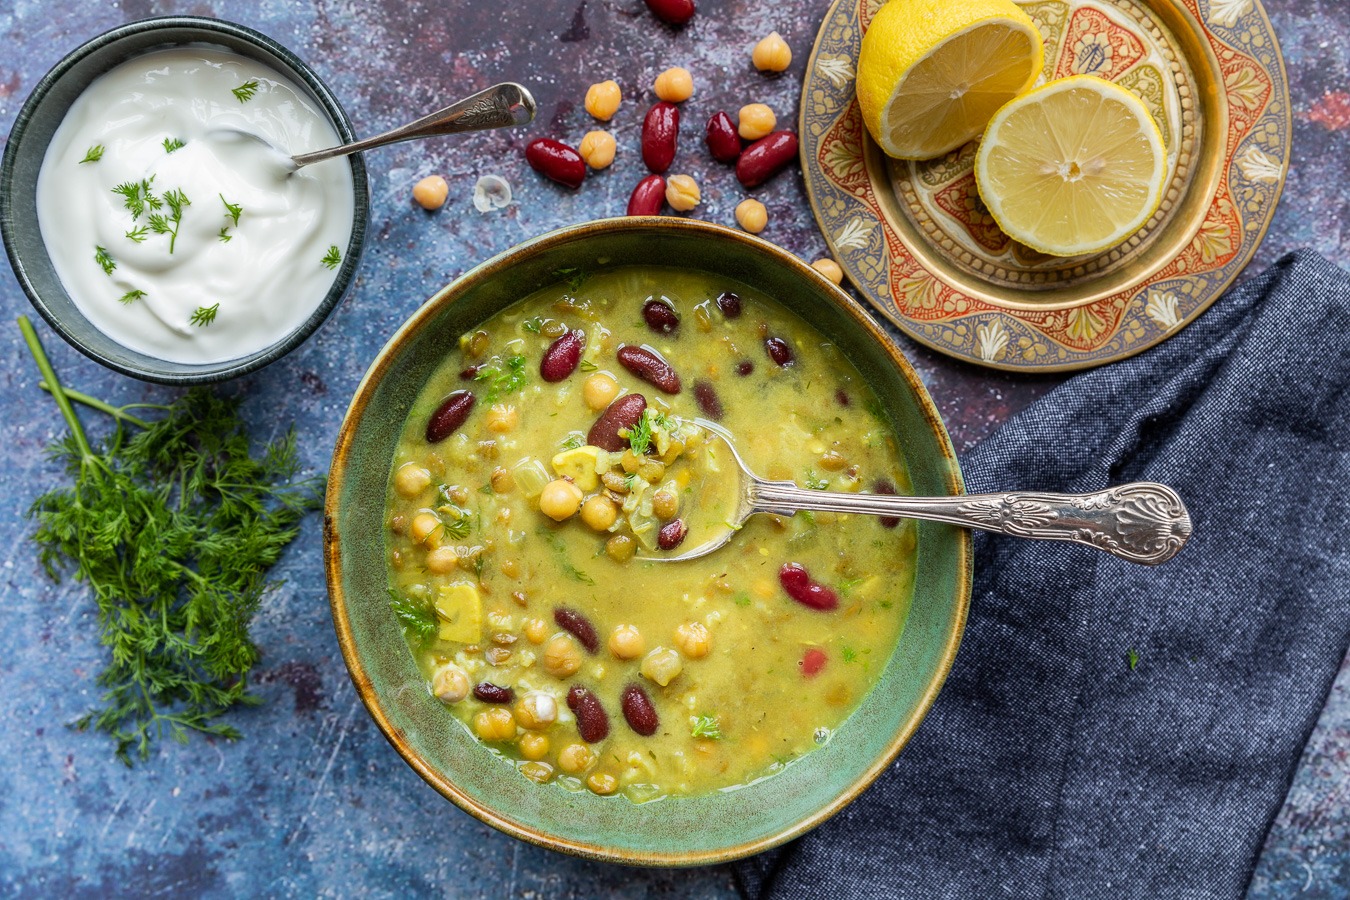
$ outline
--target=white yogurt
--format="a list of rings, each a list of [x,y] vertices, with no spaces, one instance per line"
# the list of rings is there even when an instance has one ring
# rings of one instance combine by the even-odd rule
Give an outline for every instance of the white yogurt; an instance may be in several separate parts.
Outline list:
[[[354,217],[353,184],[348,161],[335,159],[291,172],[286,157],[342,143],[324,114],[294,82],[261,63],[220,50],[186,46],[137,56],[100,77],[76,100],[50,142],[36,186],[39,227],[56,272],[75,303],[93,325],[126,347],[169,361],[199,365],[246,356],[280,340],[300,326],[323,300],[340,268],[330,250],[345,255]],[[159,206],[134,215],[126,195],[144,182]],[[188,200],[175,222],[174,199]],[[82,162],[98,146],[98,160]]]

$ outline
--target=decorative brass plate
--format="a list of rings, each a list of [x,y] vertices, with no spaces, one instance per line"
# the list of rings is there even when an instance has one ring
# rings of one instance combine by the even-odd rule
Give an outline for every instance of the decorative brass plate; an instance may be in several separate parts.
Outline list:
[[[948,355],[1000,369],[1049,371],[1085,368],[1130,356],[1176,333],[1220,295],[1252,257],[1273,216],[1288,168],[1291,113],[1285,69],[1273,28],[1259,0],[1018,0],[1046,40],[1045,80],[1085,73],[1105,77],[1141,96],[1160,124],[1168,151],[1169,185],[1159,210],[1140,232],[1123,245],[1098,255],[1064,259],[1045,256],[1009,239],[992,220],[977,193],[973,171],[974,142],[937,160],[914,163],[888,159],[865,132],[854,95],[855,66],[861,37],[882,0],[835,0],[824,18],[804,79],[800,123],[802,167],[813,212],[843,270],[873,306],[913,338]]]

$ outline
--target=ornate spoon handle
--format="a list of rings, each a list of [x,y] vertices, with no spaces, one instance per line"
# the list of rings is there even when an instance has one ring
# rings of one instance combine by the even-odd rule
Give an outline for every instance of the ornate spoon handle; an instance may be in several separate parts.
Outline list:
[[[1154,566],[1175,557],[1192,533],[1192,524],[1188,511],[1177,493],[1165,485],[1148,482],[1130,483],[1083,495],[1034,492],[1013,492],[929,498],[826,492],[803,489],[790,482],[772,482],[756,479],[751,484],[750,497],[754,511],[788,515],[803,509],[926,519],[1015,536],[1038,539],[1069,541],[1096,547],[1125,560]]]

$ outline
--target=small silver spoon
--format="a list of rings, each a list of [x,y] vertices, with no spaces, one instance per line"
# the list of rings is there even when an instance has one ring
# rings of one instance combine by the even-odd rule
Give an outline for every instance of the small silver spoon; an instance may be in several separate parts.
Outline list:
[[[754,513],[771,513],[789,516],[802,509],[931,520],[1018,537],[1075,542],[1097,548],[1125,560],[1150,565],[1164,563],[1178,553],[1191,535],[1192,525],[1188,511],[1177,493],[1165,485],[1149,482],[1130,483],[1087,494],[1015,492],[938,497],[915,497],[818,491],[801,488],[791,481],[768,481],[755,475],[740,457],[726,432],[719,425],[697,418],[695,423],[726,445],[739,470],[738,505],[727,530],[711,540],[677,556],[642,556],[643,560],[682,561],[700,558],[728,544],[741,526]]]

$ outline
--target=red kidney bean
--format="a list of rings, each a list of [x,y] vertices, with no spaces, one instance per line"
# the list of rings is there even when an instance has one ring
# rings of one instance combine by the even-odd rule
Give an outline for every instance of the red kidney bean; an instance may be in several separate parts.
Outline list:
[[[528,143],[525,152],[527,161],[534,170],[567,187],[575,189],[579,187],[585,178],[586,170],[585,162],[575,149],[558,141],[547,138],[540,138]]]
[[[471,365],[460,372],[458,377],[462,380],[475,380],[482,367],[481,365]]]
[[[557,625],[572,634],[591,653],[595,653],[599,646],[599,640],[596,630],[589,620],[581,613],[565,607],[557,607],[554,612],[554,618]]]
[[[799,664],[803,675],[808,678],[817,675],[824,667],[827,661],[825,652],[817,648],[808,648]]]
[[[546,350],[541,360],[540,367],[541,377],[547,382],[558,382],[564,380],[574,372],[579,364],[585,336],[582,330],[571,330],[556,339]]]
[[[688,530],[686,524],[680,519],[673,519],[662,526],[658,533],[657,545],[660,550],[673,550],[685,539]]]
[[[653,331],[663,334],[668,334],[676,330],[680,322],[680,318],[672,306],[664,300],[649,299],[643,305],[642,314],[646,323]]]
[[[697,10],[694,0],[646,0],[646,4],[653,14],[662,21],[672,25],[683,25],[691,19]]]
[[[637,684],[629,684],[623,690],[621,696],[621,704],[624,717],[633,731],[643,736],[650,736],[655,733],[659,726],[659,717],[647,693]]]
[[[643,347],[626,345],[619,348],[616,355],[620,364],[636,376],[652,384],[667,394],[678,394],[681,389],[681,381],[677,373],[667,362],[654,352]]]
[[[569,690],[567,701],[569,707],[575,716],[580,736],[589,743],[596,743],[604,739],[609,733],[608,717],[599,700],[593,692],[579,685],[575,685]]]
[[[626,214],[630,216],[653,216],[661,214],[665,200],[666,180],[660,175],[649,175],[640,181],[634,189],[630,197]]]
[[[742,312],[742,303],[739,295],[732,292],[723,292],[716,299],[716,304],[726,319],[732,319],[739,318]]]
[[[448,437],[464,423],[476,402],[475,396],[468,390],[458,390],[447,396],[429,418],[426,430],[426,440],[430,443],[437,443]]]
[[[806,569],[798,563],[785,563],[780,569],[779,574],[780,584],[792,599],[810,608],[824,611],[835,610],[838,606],[838,596],[832,589],[812,581]]]
[[[736,370],[738,375],[744,377],[750,375],[754,370],[754,363],[748,360],[744,360],[738,364]]]
[[[851,404],[851,400],[850,396],[842,387],[836,390],[835,398],[838,404],[843,407],[849,407]]]
[[[719,111],[710,118],[706,127],[705,140],[710,153],[716,161],[726,163],[735,162],[740,155],[742,148],[741,141],[736,127],[727,113]]]
[[[790,346],[780,338],[773,337],[764,340],[766,351],[771,359],[778,365],[784,367],[791,365],[794,359]]]
[[[499,686],[486,681],[478,684],[473,688],[473,693],[476,698],[484,703],[505,704],[513,702],[515,698],[515,692],[509,687]]]
[[[751,188],[766,182],[784,168],[798,153],[798,139],[793,131],[779,131],[770,134],[754,142],[741,153],[736,165],[736,176],[744,187]]]
[[[697,380],[694,385],[694,395],[699,408],[706,417],[716,420],[721,420],[724,414],[724,408],[714,387],[708,380]]]
[[[633,428],[642,416],[647,406],[644,395],[632,392],[617,399],[611,403],[592,426],[587,437],[588,444],[610,452],[620,452],[629,446],[629,442],[619,435],[619,431]]]
[[[873,490],[875,494],[892,495],[897,495],[897,490],[894,484],[890,480],[882,478],[875,481]],[[878,520],[882,526],[888,529],[892,529],[898,526],[900,522],[900,517],[880,517]]]
[[[642,160],[653,173],[661,174],[667,171],[674,158],[676,151],[679,126],[679,110],[673,103],[661,101],[654,104],[645,116],[641,136]]]

